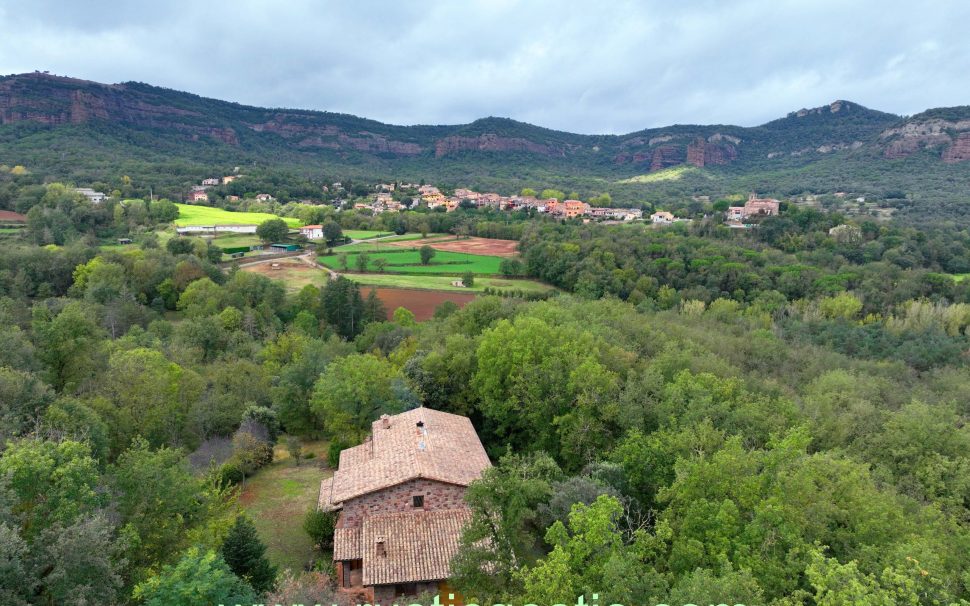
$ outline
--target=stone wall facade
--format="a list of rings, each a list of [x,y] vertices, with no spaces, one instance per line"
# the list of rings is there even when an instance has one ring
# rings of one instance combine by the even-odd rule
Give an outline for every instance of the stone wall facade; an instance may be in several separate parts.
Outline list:
[[[364,517],[389,513],[414,511],[412,496],[420,495],[424,497],[423,509],[428,511],[457,509],[467,507],[463,499],[467,487],[425,479],[416,479],[344,502],[338,525],[341,529],[361,526]]]
[[[373,587],[373,604],[376,606],[392,606],[395,604],[408,604],[409,600],[401,599],[403,595],[399,594],[399,590],[404,588],[393,585],[378,585]],[[409,586],[408,591],[414,591],[406,595],[435,594],[439,593],[439,585],[437,581],[425,582],[415,583],[413,588]],[[440,601],[445,605],[446,601],[444,598]]]

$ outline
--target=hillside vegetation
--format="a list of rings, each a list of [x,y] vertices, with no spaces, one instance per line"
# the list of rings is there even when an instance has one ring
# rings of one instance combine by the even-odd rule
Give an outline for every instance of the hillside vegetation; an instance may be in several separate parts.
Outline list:
[[[964,215],[966,199],[961,193],[970,190],[970,174],[961,163],[970,152],[960,151],[954,164],[940,158],[960,142],[956,122],[932,143],[902,135],[882,136],[891,129],[945,118],[966,121],[970,114],[966,107],[935,109],[907,119],[844,101],[792,114],[756,127],[682,125],[650,129],[622,135],[579,135],[546,129],[508,119],[488,118],[457,126],[394,126],[343,114],[248,107],[138,83],[109,85],[37,74],[0,77],[0,162],[29,166],[80,183],[117,181],[123,174],[175,200],[198,178],[239,166],[270,167],[316,178],[337,176],[429,180],[508,193],[539,183],[590,196],[609,191],[617,202],[628,203],[687,195],[721,196],[743,190],[777,195],[847,191],[880,198],[899,193],[916,218],[930,206],[943,207],[942,213]],[[652,174],[678,175],[687,166],[703,168],[709,179],[651,178]],[[124,107],[153,107],[155,112],[124,111]]]

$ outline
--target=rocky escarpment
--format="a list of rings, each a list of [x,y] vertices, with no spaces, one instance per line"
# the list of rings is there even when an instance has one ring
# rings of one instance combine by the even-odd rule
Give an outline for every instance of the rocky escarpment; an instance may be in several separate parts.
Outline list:
[[[900,159],[926,149],[940,148],[941,160],[950,163],[970,159],[970,119],[954,120],[947,120],[939,118],[923,119],[916,117],[901,125],[884,131],[880,134],[879,139],[884,145],[883,156],[890,159]]]
[[[340,150],[351,150],[367,153],[412,156],[421,154],[425,149],[417,143],[400,141],[381,134],[363,130],[350,132],[333,124],[325,123],[317,124],[307,121],[307,115],[281,112],[268,117],[265,121],[245,125],[251,130],[260,133],[272,133],[291,141],[300,148],[316,148]]]
[[[459,155],[481,153],[535,156],[514,161],[554,163],[593,171],[600,170],[606,157],[637,172],[656,171],[680,165],[712,167],[736,163],[755,164],[770,160],[807,164],[824,155],[862,153],[857,156],[899,159],[928,149],[946,164],[970,160],[970,106],[930,110],[907,120],[845,101],[796,112],[756,127],[685,125],[654,128],[617,136],[583,135],[551,130],[502,118],[485,118],[463,126],[395,126],[349,115],[315,111],[269,109],[246,106],[138,83],[104,84],[40,73],[0,76],[0,127],[27,122],[57,129],[64,125],[93,125],[94,129],[120,135],[111,145],[127,146],[126,128],[142,130],[132,140],[143,140],[146,128],[150,137],[176,151],[183,142],[220,142],[252,154],[280,153],[281,148],[299,152],[298,161],[312,161],[318,156],[343,160],[413,158],[429,162]],[[199,147],[190,147],[185,153],[199,153]]]
[[[210,137],[231,145],[238,145],[237,132],[231,127],[204,124],[204,113],[169,105],[153,103],[128,89],[127,85],[105,85],[77,79],[63,78],[38,73],[0,80],[0,124],[11,124],[19,122],[29,122],[53,126],[68,124],[82,124],[94,121],[114,122],[138,127],[174,130],[191,138]]]
[[[655,149],[651,157],[650,170],[655,171],[660,170],[683,163],[686,159],[686,151],[680,147],[669,145],[663,145]]]
[[[564,156],[567,150],[560,146],[542,144],[522,138],[504,137],[495,134],[487,133],[476,137],[456,136],[451,136],[440,139],[435,144],[435,157],[439,158],[462,151],[509,152],[526,152],[550,156]]]
[[[968,160],[970,160],[970,132],[964,132],[959,134],[950,146],[942,153],[942,160],[947,163],[953,163]]]
[[[625,140],[620,146],[630,150],[614,155],[614,164],[641,164],[649,162],[649,170],[652,172],[686,163],[699,167],[728,164],[738,159],[738,147],[741,143],[741,138],[720,133],[715,133],[709,136],[660,135],[649,138],[637,137]]]
[[[711,142],[712,137],[708,140],[699,137],[687,146],[687,163],[699,167],[714,165],[722,165],[727,164],[737,159],[738,155],[736,146],[730,143]],[[724,140],[719,138],[717,141]]]

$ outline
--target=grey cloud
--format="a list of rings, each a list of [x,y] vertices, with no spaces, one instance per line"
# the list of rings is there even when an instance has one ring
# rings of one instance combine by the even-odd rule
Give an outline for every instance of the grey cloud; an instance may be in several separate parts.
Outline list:
[[[35,0],[29,4],[0,0],[0,74],[45,69],[60,74],[110,82],[135,80],[248,104],[339,111],[395,123],[459,123],[490,115],[506,116],[556,129],[590,133],[619,133],[675,123],[759,124],[796,109],[844,98],[887,111],[910,114],[930,107],[970,103],[970,48],[963,41],[970,3],[940,0],[917,11],[911,3],[831,0],[796,2],[784,0],[600,2],[488,0],[362,1],[352,2],[293,0],[285,2],[160,0],[153,3]]]

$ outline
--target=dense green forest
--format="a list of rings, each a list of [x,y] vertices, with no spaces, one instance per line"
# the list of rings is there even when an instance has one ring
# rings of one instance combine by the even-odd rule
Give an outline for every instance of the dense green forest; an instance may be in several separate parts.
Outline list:
[[[178,213],[172,202],[142,198],[137,186],[119,179],[117,196],[98,206],[40,174],[14,174],[0,173],[0,208],[26,213],[27,226],[0,239],[0,595],[4,604],[339,603],[323,551],[311,571],[277,571],[239,502],[240,486],[271,460],[276,443],[325,438],[334,453],[361,440],[375,417],[422,405],[470,416],[495,466],[468,490],[473,517],[455,563],[457,589],[483,603],[571,603],[584,592],[606,603],[885,604],[965,604],[970,597],[970,279],[970,232],[961,224],[880,222],[791,205],[753,230],[731,230],[704,218],[663,229],[639,225],[599,225],[477,210],[370,215],[307,204],[240,205],[356,229],[457,232],[521,240],[521,273],[559,287],[560,294],[542,302],[483,296],[461,308],[446,303],[425,323],[402,309],[389,322],[379,300],[344,278],[288,293],[279,281],[218,265],[222,254],[200,239],[157,236]],[[266,171],[247,189],[309,187],[303,177]],[[307,528],[326,546],[328,522],[309,514]],[[125,235],[137,240],[131,247],[105,246]]]

